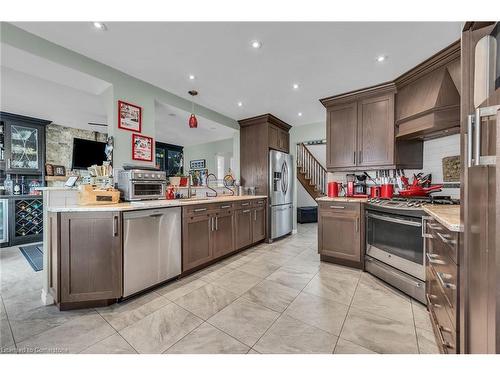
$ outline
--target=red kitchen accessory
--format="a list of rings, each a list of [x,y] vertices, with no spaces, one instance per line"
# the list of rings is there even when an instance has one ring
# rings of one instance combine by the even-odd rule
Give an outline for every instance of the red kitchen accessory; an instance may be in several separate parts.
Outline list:
[[[342,187],[342,184],[338,182],[329,182],[328,185],[328,197],[338,197]]]
[[[349,197],[354,195],[354,181],[348,181],[347,183],[347,187],[346,196],[350,196]]]
[[[420,186],[416,185],[417,186],[411,186],[409,187],[405,190],[401,190],[399,191],[399,195],[403,197],[423,197],[427,196],[432,192],[442,191],[443,185],[435,185],[428,188],[424,188]]]
[[[389,199],[393,197],[394,190],[394,186],[391,184],[384,184],[381,186],[380,197],[383,198]]]
[[[174,188],[172,186],[168,186],[170,187],[167,187],[166,199],[169,200],[175,199],[175,197]]]
[[[370,198],[379,198],[381,194],[381,190],[379,186],[371,186],[370,189]]]

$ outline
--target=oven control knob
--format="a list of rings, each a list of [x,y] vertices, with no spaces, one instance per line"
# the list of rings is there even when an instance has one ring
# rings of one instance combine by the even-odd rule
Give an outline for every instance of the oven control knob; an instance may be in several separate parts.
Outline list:
[[[143,175],[139,173],[138,175],[137,173],[137,177],[141,178],[142,176]]]

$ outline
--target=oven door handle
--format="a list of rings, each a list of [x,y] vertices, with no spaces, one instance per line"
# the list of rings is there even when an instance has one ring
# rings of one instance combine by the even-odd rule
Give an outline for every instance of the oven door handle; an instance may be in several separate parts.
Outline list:
[[[371,213],[367,213],[366,215],[367,217],[381,220],[400,224],[412,226],[417,227],[421,227],[423,223],[413,221],[405,220],[391,217],[379,215]]]

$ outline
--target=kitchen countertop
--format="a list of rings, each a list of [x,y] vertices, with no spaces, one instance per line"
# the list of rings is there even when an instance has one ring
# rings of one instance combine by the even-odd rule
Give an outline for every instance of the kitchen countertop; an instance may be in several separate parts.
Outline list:
[[[448,230],[456,232],[461,232],[464,230],[460,224],[460,205],[424,205],[423,210],[434,218],[441,224],[445,226]]]
[[[320,202],[346,202],[354,202],[363,203],[367,202],[367,198],[344,197],[332,197],[334,198],[328,197],[323,197],[315,199]]]
[[[206,199],[190,200],[183,199],[167,200],[152,200],[136,202],[124,202],[116,204],[104,205],[82,205],[58,206],[48,207],[47,210],[51,212],[71,212],[106,211],[128,211],[155,208],[159,208],[176,207],[194,205],[215,203],[233,201],[260,199],[267,198],[267,196],[260,195],[252,196],[228,196],[230,195]]]

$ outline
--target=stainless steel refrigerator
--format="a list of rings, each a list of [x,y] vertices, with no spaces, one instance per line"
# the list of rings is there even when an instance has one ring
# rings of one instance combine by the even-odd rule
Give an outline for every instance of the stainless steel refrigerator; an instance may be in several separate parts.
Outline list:
[[[283,236],[292,232],[293,226],[293,170],[292,155],[283,152],[272,150],[269,153],[269,203],[270,207],[269,214],[269,239],[270,241]]]

